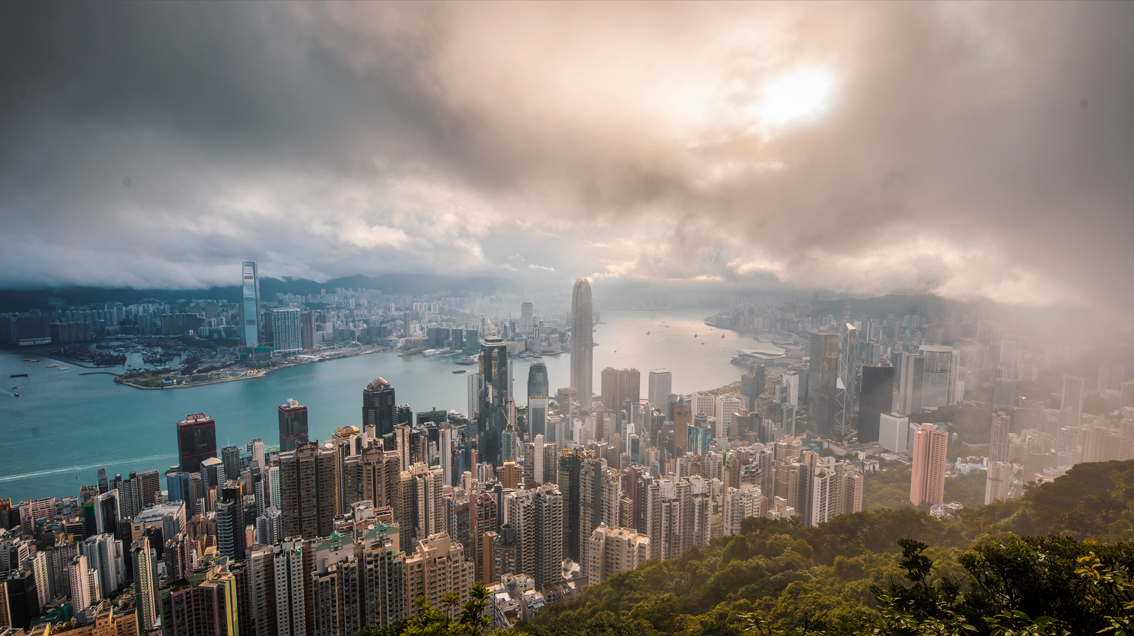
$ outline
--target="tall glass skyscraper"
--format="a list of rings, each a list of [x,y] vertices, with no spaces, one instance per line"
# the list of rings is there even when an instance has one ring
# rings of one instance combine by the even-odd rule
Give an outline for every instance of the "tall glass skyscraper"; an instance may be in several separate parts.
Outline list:
[[[259,345],[260,323],[260,295],[256,262],[243,262],[242,289],[242,302],[241,306],[243,323],[244,343],[246,348],[253,348]]]
[[[488,336],[481,345],[477,418],[479,438],[478,446],[479,454],[486,462],[496,465],[500,464],[502,431],[507,427],[507,418],[504,410],[508,399],[508,362],[506,345],[498,336]]]
[[[537,361],[530,365],[527,385],[528,397],[528,403],[529,439],[534,439],[535,435],[545,434],[549,399],[549,383],[546,365],[541,361]]]
[[[593,394],[592,386],[593,378],[593,310],[590,284],[586,278],[575,281],[572,298],[572,323],[570,371],[570,386],[576,390],[581,409],[584,413],[590,411]]]

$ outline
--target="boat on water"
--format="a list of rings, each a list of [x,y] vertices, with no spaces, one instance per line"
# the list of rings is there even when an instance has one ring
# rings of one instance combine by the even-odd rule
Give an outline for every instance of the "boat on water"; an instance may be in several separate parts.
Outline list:
[[[14,397],[21,397],[21,394],[17,393],[16,394],[15,392]]]
[[[471,365],[478,364],[480,360],[480,354],[475,354],[466,357],[456,362],[456,364],[463,365]]]
[[[467,372],[466,370],[462,369],[457,369],[452,371],[453,374],[462,374]]]
[[[721,338],[723,338],[721,339],[725,338],[725,334],[722,334]]]
[[[646,335],[650,335],[650,331],[647,331]]]
[[[22,361],[28,363],[36,363],[40,361],[38,359],[28,358],[23,358]]]
[[[28,377],[28,373],[14,373],[9,376],[13,378],[20,377]]]
[[[52,365],[47,365],[47,368],[56,368],[60,366],[57,364],[50,364]]]
[[[60,366],[59,371],[63,371],[70,370],[70,367],[61,367]]]
[[[699,336],[696,334],[695,333],[693,337],[696,338]]]

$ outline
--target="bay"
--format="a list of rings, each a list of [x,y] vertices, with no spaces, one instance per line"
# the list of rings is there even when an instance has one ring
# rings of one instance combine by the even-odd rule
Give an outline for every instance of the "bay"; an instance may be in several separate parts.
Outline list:
[[[385,377],[395,389],[397,403],[409,403],[415,412],[438,408],[467,412],[467,379],[477,367],[455,365],[456,357],[399,356],[389,351],[291,367],[269,373],[264,377],[196,388],[156,391],[144,391],[114,384],[108,375],[79,375],[93,370],[70,364],[68,372],[46,367],[54,362],[44,357],[36,365],[22,362],[26,354],[0,354],[0,430],[0,498],[11,497],[14,503],[29,498],[77,495],[80,486],[95,483],[98,468],[105,467],[109,476],[153,469],[163,472],[177,462],[175,424],[187,414],[203,412],[216,419],[218,447],[230,443],[241,445],[258,436],[270,447],[278,443],[277,406],[292,397],[309,407],[310,437],[327,440],[336,427],[361,424],[362,389],[375,377]],[[754,348],[753,336],[707,327],[702,320],[717,308],[603,312],[594,334],[594,390],[601,390],[600,373],[605,366],[640,369],[642,398],[647,396],[649,370],[665,368],[673,373],[673,392],[685,393],[716,388],[739,380],[742,368],[729,363],[737,348]],[[569,383],[569,354],[544,357],[552,392]],[[513,390],[519,404],[524,404],[530,358],[514,358]],[[9,374],[25,372],[28,378],[9,378]]]

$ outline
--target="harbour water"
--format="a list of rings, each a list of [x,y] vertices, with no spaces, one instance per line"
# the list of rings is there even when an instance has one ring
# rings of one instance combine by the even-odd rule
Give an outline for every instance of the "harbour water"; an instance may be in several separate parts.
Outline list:
[[[467,412],[467,382],[476,367],[454,365],[459,356],[399,356],[391,351],[285,368],[254,379],[186,389],[147,391],[116,385],[110,375],[79,375],[96,370],[60,363],[67,371],[46,367],[56,362],[43,357],[35,364],[21,362],[26,353],[0,354],[0,424],[0,498],[11,497],[14,503],[30,497],[77,495],[79,486],[96,483],[97,468],[105,467],[109,476],[153,469],[163,472],[176,461],[175,423],[189,413],[204,412],[217,420],[218,448],[230,442],[239,445],[259,436],[270,447],[278,444],[277,405],[292,397],[309,407],[311,438],[327,439],[336,427],[361,424],[362,389],[377,376],[385,377],[395,388],[397,403],[409,403],[415,412],[438,408]],[[742,369],[729,363],[737,348],[754,348],[754,337],[706,326],[702,319],[718,310],[709,308],[673,310],[605,311],[594,335],[594,390],[599,392],[601,370],[608,366],[640,369],[642,398],[647,396],[649,370],[665,368],[673,373],[673,392],[682,393],[712,389],[737,381]],[[552,393],[569,382],[569,353],[544,357]],[[526,403],[526,379],[532,358],[514,358],[513,389],[519,405]],[[9,378],[10,374],[27,372],[29,377]],[[453,374],[454,369],[465,369],[469,373]]]

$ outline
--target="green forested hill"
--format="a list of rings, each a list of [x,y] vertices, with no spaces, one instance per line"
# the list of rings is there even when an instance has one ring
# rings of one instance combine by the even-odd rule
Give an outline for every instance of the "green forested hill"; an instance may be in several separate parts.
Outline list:
[[[534,620],[516,628],[535,636],[578,634],[664,634],[819,633],[969,633],[969,627],[985,634],[998,627],[1009,633],[1091,633],[1111,627],[1108,616],[1134,615],[1134,598],[1127,574],[1134,563],[1134,506],[1134,462],[1081,464],[1057,481],[1032,488],[1021,499],[963,511],[956,518],[939,520],[915,509],[879,510],[843,516],[814,529],[788,521],[746,519],[742,534],[713,541],[709,547],[666,562],[653,562],[588,589],[573,603],[548,607]],[[904,538],[918,543],[898,544]]]

